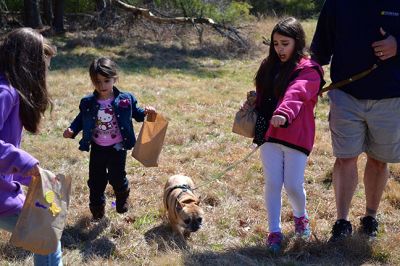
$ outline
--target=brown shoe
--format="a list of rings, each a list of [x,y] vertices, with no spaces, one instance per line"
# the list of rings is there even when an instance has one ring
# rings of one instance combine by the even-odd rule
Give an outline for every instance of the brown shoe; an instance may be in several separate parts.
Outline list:
[[[120,192],[116,192],[115,190],[116,202],[116,211],[119,213],[124,213],[128,211],[128,204],[127,200],[129,196],[130,191],[129,187],[126,191]]]
[[[90,205],[89,207],[91,212],[93,216],[93,220],[99,220],[103,218],[105,214],[105,204],[101,204],[103,205]]]

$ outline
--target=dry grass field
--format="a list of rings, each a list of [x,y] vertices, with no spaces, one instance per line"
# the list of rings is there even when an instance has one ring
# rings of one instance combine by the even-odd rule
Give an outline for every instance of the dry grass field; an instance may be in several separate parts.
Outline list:
[[[226,44],[216,45],[213,53],[204,43],[203,50],[194,42],[129,40],[116,45],[93,47],[76,46],[72,48],[65,44],[74,37],[71,33],[53,40],[60,50],[53,62],[49,82],[54,103],[54,110],[45,116],[40,135],[25,134],[22,147],[38,158],[43,168],[73,176],[73,186],[69,213],[62,239],[65,265],[395,265],[400,263],[400,166],[390,165],[391,177],[383,198],[378,218],[381,225],[378,239],[371,243],[355,232],[353,237],[339,244],[327,243],[336,214],[331,177],[333,161],[328,124],[328,101],[326,97],[321,98],[316,111],[317,134],[314,149],[309,159],[305,175],[308,207],[313,233],[309,243],[293,239],[294,228],[290,206],[284,192],[282,217],[283,231],[286,236],[283,252],[275,257],[266,251],[267,221],[263,197],[264,181],[258,152],[249,159],[214,182],[199,188],[205,215],[205,222],[202,228],[189,239],[186,245],[174,237],[163,217],[162,199],[163,187],[168,177],[174,174],[181,173],[192,177],[197,185],[202,185],[251,151],[251,140],[231,133],[233,117],[247,91],[253,88],[252,82],[256,69],[268,50],[261,44],[261,36],[268,35],[275,21],[268,20],[256,22],[246,28],[254,42],[254,51],[244,56],[234,56],[224,51]],[[89,153],[78,151],[78,139],[62,139],[62,133],[77,113],[80,98],[92,90],[87,69],[92,58],[102,55],[112,57],[120,65],[120,77],[117,86],[136,95],[140,105],[152,105],[170,121],[158,168],[146,168],[129,156],[127,160],[127,170],[131,188],[130,209],[125,215],[118,214],[112,206],[114,198],[111,186],[107,188],[106,218],[98,222],[92,222],[88,206],[88,189],[87,185]],[[27,265],[33,262],[31,253],[7,245],[10,234],[0,231],[0,265]],[[362,156],[359,162],[360,183],[353,199],[350,217],[356,232],[364,210],[364,189],[362,181],[362,170],[366,159]],[[303,22],[310,40],[316,21]],[[135,123],[136,135],[142,124]]]

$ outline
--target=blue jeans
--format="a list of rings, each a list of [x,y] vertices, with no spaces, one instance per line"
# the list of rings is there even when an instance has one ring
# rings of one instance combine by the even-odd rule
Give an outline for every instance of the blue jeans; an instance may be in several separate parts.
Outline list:
[[[61,266],[63,265],[62,260],[62,256],[61,245],[60,241],[59,241],[57,250],[53,253],[46,255],[44,255],[34,254],[34,265],[39,266]],[[10,232],[12,232],[17,222],[18,218],[18,214],[14,214],[16,215],[4,216],[0,216],[0,228]]]

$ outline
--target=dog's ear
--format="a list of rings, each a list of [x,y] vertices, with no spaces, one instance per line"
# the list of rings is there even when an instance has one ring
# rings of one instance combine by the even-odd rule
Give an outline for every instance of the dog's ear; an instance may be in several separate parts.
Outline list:
[[[199,196],[195,203],[195,204],[199,206],[202,199],[201,196]]]

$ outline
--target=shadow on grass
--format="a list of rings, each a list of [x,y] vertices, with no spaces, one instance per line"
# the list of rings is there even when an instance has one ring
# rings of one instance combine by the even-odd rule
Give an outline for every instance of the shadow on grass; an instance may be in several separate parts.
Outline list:
[[[74,226],[68,226],[64,229],[63,234],[61,241],[64,249],[74,250],[78,249],[82,255],[84,263],[85,262],[89,261],[92,257],[97,256],[105,259],[110,258],[112,254],[116,248],[115,244],[110,241],[107,237],[103,237],[97,238],[104,230],[109,224],[109,220],[105,218],[97,222],[91,222],[89,217],[84,217],[77,222]]]
[[[21,265],[24,260],[32,254],[31,252],[13,246],[7,243],[1,244],[0,245],[0,262],[4,262],[5,264],[5,261],[10,262],[15,262],[20,264]]]
[[[273,254],[267,250],[265,246],[252,246],[232,249],[222,252],[198,252],[186,253],[184,257],[184,266],[193,265],[257,265],[361,265],[366,263],[377,262],[382,264],[373,255],[372,244],[366,240],[358,237],[353,238],[337,243],[331,243],[315,241],[307,242],[300,240],[294,240],[289,243],[284,243],[283,252],[277,254]]]
[[[210,44],[204,45],[203,47],[187,48],[182,48],[175,45],[168,47],[162,45],[158,43],[153,43],[149,44],[140,44],[135,47],[137,50],[155,55],[159,55],[166,56],[164,55],[175,56],[185,56],[191,58],[211,58],[219,60],[226,60],[232,58],[232,54],[228,52],[226,47],[224,45]]]
[[[162,224],[152,229],[151,229],[145,233],[145,239],[148,244],[150,244],[154,242],[157,244],[158,250],[160,252],[162,252],[173,249],[182,249],[180,250],[188,249],[188,246],[186,242],[179,237],[173,233],[172,229],[169,224]]]
[[[208,57],[210,55],[200,49],[190,50],[190,51],[173,46],[169,47],[165,47],[159,44],[140,45],[128,50],[122,50],[115,55],[110,57],[116,62],[122,71],[130,73],[147,73],[151,75],[157,75],[157,70],[180,73],[201,77],[209,77],[214,78],[223,75],[223,71],[214,66],[205,67],[195,62],[194,58]],[[96,51],[79,54],[74,53],[70,50],[61,48],[59,53],[56,57],[52,59],[51,70],[66,70],[78,68],[88,69],[92,60],[100,56],[108,56],[108,52],[100,53]]]

